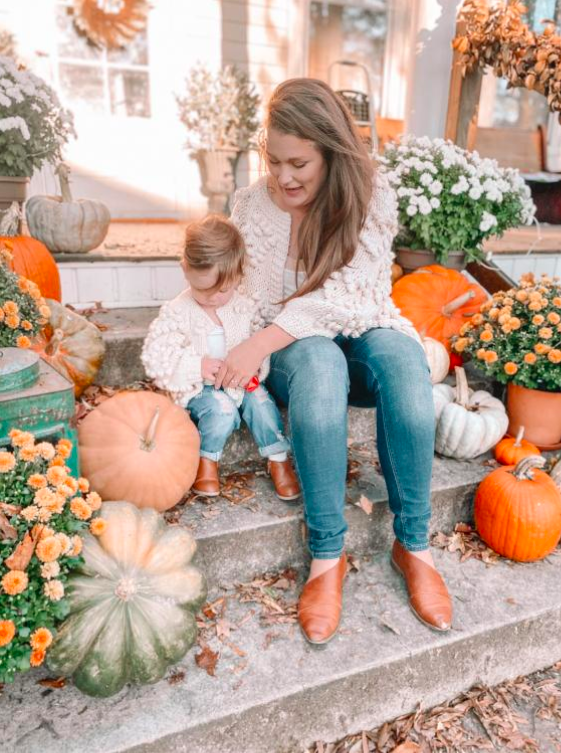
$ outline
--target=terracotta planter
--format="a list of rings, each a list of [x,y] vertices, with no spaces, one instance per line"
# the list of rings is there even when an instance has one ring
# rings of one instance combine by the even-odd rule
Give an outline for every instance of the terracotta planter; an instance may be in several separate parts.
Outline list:
[[[0,176],[0,212],[9,208],[14,200],[21,204],[25,201],[27,189],[29,181],[29,177],[12,177]]]
[[[410,273],[421,267],[436,264],[440,264],[442,266],[460,271],[466,267],[465,253],[460,251],[453,251],[449,253],[447,261],[444,263],[437,261],[433,252],[428,250],[413,250],[409,248],[396,248],[396,261],[402,268],[405,274]]]
[[[201,192],[208,197],[208,204],[209,212],[226,214],[228,210],[229,199],[235,188],[235,172],[240,153],[234,150],[223,149],[210,151],[206,150],[199,150],[195,155],[199,168],[202,183]]]
[[[549,392],[525,388],[521,386],[509,383],[507,389],[507,410],[509,417],[508,435],[516,436],[521,425],[525,427],[524,438],[536,445],[542,450],[552,450],[561,448],[561,392]]]

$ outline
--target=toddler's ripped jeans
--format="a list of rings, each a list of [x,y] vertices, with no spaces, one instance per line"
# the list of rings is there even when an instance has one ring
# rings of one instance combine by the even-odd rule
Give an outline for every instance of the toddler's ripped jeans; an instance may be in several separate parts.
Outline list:
[[[282,421],[277,405],[264,386],[260,385],[252,392],[245,392],[241,406],[238,408],[234,400],[223,390],[217,390],[211,385],[205,385],[202,391],[189,401],[187,408],[200,433],[201,439],[200,456],[219,462],[227,440],[235,429],[239,429],[242,418],[251,431],[262,457],[266,457],[288,451],[290,444],[284,434]]]

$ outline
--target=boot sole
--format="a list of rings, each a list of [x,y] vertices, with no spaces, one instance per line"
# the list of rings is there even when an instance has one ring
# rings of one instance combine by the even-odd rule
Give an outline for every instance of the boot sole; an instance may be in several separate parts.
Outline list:
[[[424,620],[417,612],[412,605],[410,601],[408,601],[409,608],[418,620],[427,627],[432,630],[438,632],[447,632],[451,629],[451,625],[445,628],[440,628]],[[392,567],[403,579],[406,585],[406,579],[402,571],[392,558],[390,558],[390,563]]]
[[[288,502],[297,500],[301,497],[301,493],[296,494],[298,495],[286,496],[282,496],[276,492],[275,493],[277,497],[277,498],[283,501],[287,501]]]
[[[195,494],[199,496],[210,497],[215,497],[220,496],[220,492],[214,492],[200,491],[192,487],[191,491],[195,493]]]

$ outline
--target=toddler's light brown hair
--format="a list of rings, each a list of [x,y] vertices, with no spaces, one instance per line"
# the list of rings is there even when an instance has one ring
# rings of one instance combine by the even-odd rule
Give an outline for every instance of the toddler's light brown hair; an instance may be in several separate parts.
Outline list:
[[[235,284],[243,275],[245,256],[245,245],[242,237],[235,225],[223,216],[216,214],[211,214],[200,220],[189,223],[186,229],[184,251],[184,260],[192,269],[205,270],[217,267],[218,271],[218,277],[214,289],[217,290]]]

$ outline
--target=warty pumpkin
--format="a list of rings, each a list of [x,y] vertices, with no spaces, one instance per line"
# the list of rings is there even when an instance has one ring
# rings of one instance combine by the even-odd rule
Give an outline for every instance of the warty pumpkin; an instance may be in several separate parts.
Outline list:
[[[26,217],[29,230],[32,236],[45,244],[52,252],[62,252],[85,253],[99,246],[106,237],[111,218],[108,208],[100,201],[88,199],[73,199],[69,184],[69,167],[61,162],[56,171],[60,180],[61,196],[32,196],[26,203]]]
[[[84,563],[69,579],[66,591],[70,605],[70,612],[48,653],[48,665],[56,675],[71,676],[79,689],[88,695],[106,697],[115,694],[127,683],[143,684],[156,682],[163,677],[168,666],[180,660],[195,641],[197,630],[194,614],[204,601],[206,590],[202,573],[190,564],[197,544],[185,528],[168,526],[155,510],[141,510],[126,502],[108,502],[101,507],[100,516],[108,525],[99,537],[85,535],[83,551]]]
[[[506,436],[498,442],[494,450],[494,455],[496,460],[503,465],[515,465],[525,457],[541,454],[540,450],[533,444],[523,439],[524,431],[524,426],[521,426],[516,437]]]
[[[140,507],[152,507],[162,512],[177,504],[190,489],[195,478],[199,459],[200,436],[187,412],[164,395],[146,391],[124,391],[110,398],[93,410],[81,423],[78,430],[81,471],[104,500],[126,499]]]
[[[78,397],[88,385],[92,383],[102,363],[105,351],[105,344],[99,328],[83,316],[53,300],[46,300],[50,310],[50,323],[42,330],[32,347],[58,371],[75,384],[75,396]]]
[[[508,425],[508,417],[502,402],[483,390],[474,391],[469,388],[465,372],[462,367],[455,367],[456,383],[455,388],[445,384],[433,385],[433,395],[435,408],[436,428],[435,448],[438,453],[444,456],[463,460],[475,457],[491,449],[503,436]]]
[[[479,285],[472,283],[460,272],[437,265],[430,265],[403,276],[393,285],[392,298],[404,316],[411,321],[417,330],[424,335],[437,339],[450,351],[450,338],[459,333],[461,327],[473,314],[477,313],[487,298],[487,294]]]
[[[19,222],[19,208],[17,202],[13,202],[11,207],[5,212],[0,225],[0,238],[9,248],[13,256],[12,265],[13,271],[27,278],[37,284],[43,297],[61,301],[61,288],[60,277],[57,265],[47,247],[37,240],[28,236],[18,234],[17,229]]]
[[[503,556],[521,562],[533,561],[547,556],[555,547],[561,537],[561,494],[554,481],[548,474],[541,470],[546,461],[542,456],[529,456],[521,460],[514,466],[504,466],[493,471],[480,484],[475,495],[475,523],[480,536],[487,545]]]

